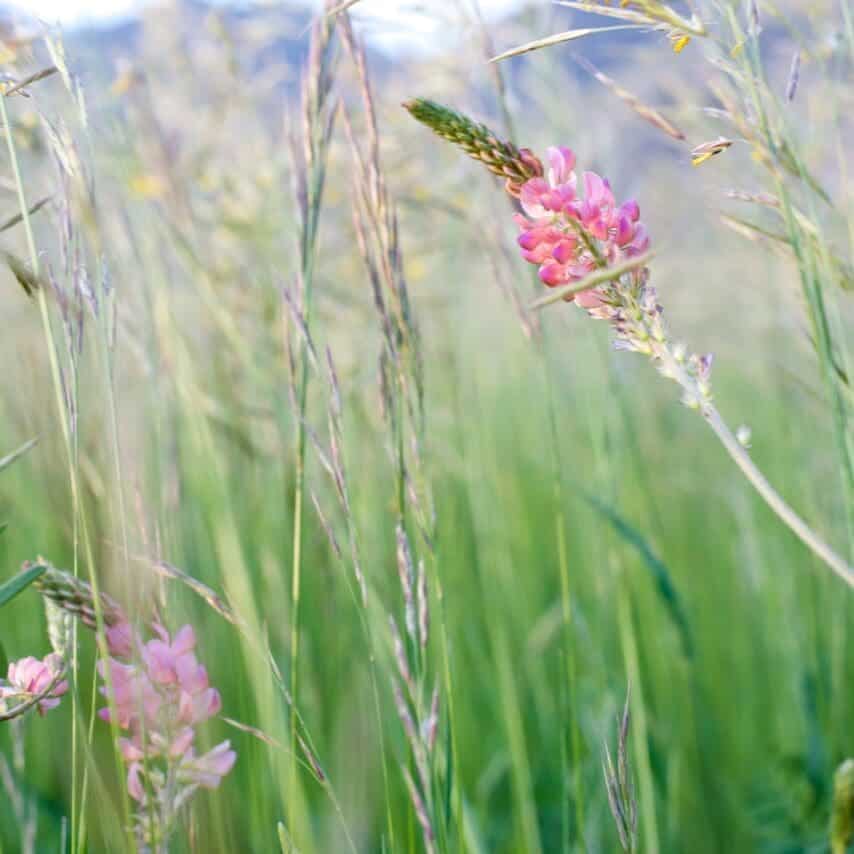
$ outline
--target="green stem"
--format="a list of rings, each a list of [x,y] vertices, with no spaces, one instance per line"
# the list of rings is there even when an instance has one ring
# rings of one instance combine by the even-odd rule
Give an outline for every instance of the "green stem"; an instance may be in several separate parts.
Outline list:
[[[725,423],[716,409],[710,405],[701,412],[704,418],[720,440],[731,457],[769,507],[792,532],[818,557],[849,586],[854,587],[854,569],[850,566],[814,533],[811,529],[782,498],[768,481],[752,460],[747,452]]]

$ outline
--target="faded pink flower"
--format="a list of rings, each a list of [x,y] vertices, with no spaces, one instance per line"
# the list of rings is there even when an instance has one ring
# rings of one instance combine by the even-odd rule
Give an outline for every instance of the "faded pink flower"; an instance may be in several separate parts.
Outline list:
[[[546,152],[549,165],[546,177],[534,177],[520,187],[519,197],[524,213],[514,216],[520,230],[518,241],[522,256],[526,261],[538,265],[540,278],[549,288],[581,280],[603,265],[612,265],[646,251],[650,241],[644,227],[639,221],[640,210],[636,201],[628,201],[618,207],[608,181],[595,173],[586,171],[583,176],[584,198],[577,196],[577,178],[574,172],[575,156],[569,148],[553,147]],[[567,297],[587,309],[597,309],[602,301],[594,289]]]
[[[152,624],[157,636],[144,643],[129,626],[119,624],[107,639],[112,656],[107,662],[99,662],[98,669],[106,684],[100,688],[102,694],[112,700],[112,706],[98,712],[104,720],[113,720],[111,707],[115,709],[115,723],[129,734],[119,739],[119,752],[128,765],[127,780],[128,794],[141,805],[134,820],[138,839],[147,844],[168,835],[182,806],[197,787],[215,788],[237,759],[228,742],[224,742],[202,756],[196,756],[194,746],[197,725],[218,714],[222,706],[220,693],[211,686],[206,668],[198,662],[195,654],[196,636],[191,626],[185,625],[172,637],[160,624]]]
[[[194,631],[190,625],[183,626],[176,635],[174,641],[170,641],[170,637],[167,631],[160,625],[154,623],[154,629],[161,638],[149,641],[143,648],[142,656],[152,681],[159,683],[170,683],[179,681],[177,670],[182,659],[190,655],[195,662],[192,652],[196,642]]]
[[[7,674],[8,686],[0,686],[0,698],[14,698],[24,702],[46,691],[62,671],[63,665],[62,657],[55,653],[50,653],[42,660],[29,656],[9,664]],[[65,680],[61,680],[54,685],[47,696],[38,702],[38,712],[42,715],[59,705],[61,696],[67,692],[69,683]]]
[[[112,657],[119,659],[129,659],[139,645],[139,640],[136,632],[125,619],[106,629],[105,635],[108,649]]]
[[[221,696],[216,688],[206,687],[196,693],[192,693],[182,690],[180,694],[178,719],[191,725],[200,723],[218,714],[222,707]]]
[[[107,698],[111,697],[115,707],[116,723],[123,729],[138,725],[143,713],[147,724],[155,724],[164,700],[155,688],[147,674],[132,664],[125,664],[112,658],[107,662],[99,661],[96,668],[105,683],[100,689],[100,693]],[[110,706],[99,710],[99,717],[108,722],[114,720]]]
[[[135,761],[130,764],[128,769],[127,784],[128,792],[133,799],[142,804],[145,799],[145,794],[142,781],[142,775],[144,768],[142,761]]]
[[[236,760],[236,752],[231,749],[230,741],[226,740],[221,743],[205,754],[199,757],[195,757],[192,747],[183,758],[178,771],[178,778],[183,782],[211,789],[218,787],[222,779],[232,768]]]

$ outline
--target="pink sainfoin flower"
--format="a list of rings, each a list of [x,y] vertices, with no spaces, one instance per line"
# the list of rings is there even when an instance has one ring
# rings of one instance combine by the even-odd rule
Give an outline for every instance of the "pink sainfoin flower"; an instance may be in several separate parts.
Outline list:
[[[210,685],[206,669],[195,656],[196,637],[191,626],[185,625],[173,637],[159,624],[152,625],[156,636],[145,643],[126,622],[111,628],[107,633],[107,645],[112,657],[97,664],[104,683],[100,690],[110,704],[99,712],[102,719],[114,723],[128,734],[119,740],[120,753],[128,765],[127,785],[129,794],[138,805],[135,828],[140,844],[164,843],[174,827],[178,811],[199,787],[215,788],[234,765],[236,755],[227,740],[199,757],[194,746],[197,726],[219,713],[222,705],[219,692]]]
[[[57,681],[64,667],[62,657],[55,653],[50,653],[42,660],[29,656],[9,664],[7,674],[7,685],[0,684],[0,701],[13,700],[17,703],[25,703],[48,691],[45,697],[38,702],[38,711],[42,716],[49,710],[59,705],[60,699],[68,690],[68,683],[65,679]]]
[[[618,206],[607,180],[592,172],[585,172],[583,176],[583,196],[578,193],[578,181],[574,171],[575,154],[567,147],[550,147],[547,152],[549,166],[546,176],[532,178],[521,186],[519,197],[524,213],[515,216],[520,229],[518,241],[524,259],[539,266],[539,278],[549,287],[580,281],[599,268],[615,264],[644,252],[648,249],[649,239],[644,227],[639,221],[639,205],[633,200]],[[596,288],[566,297],[589,310],[600,306],[601,300]]]

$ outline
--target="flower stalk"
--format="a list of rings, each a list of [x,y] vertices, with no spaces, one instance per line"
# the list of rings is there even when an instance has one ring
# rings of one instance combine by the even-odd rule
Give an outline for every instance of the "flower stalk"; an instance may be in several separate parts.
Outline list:
[[[553,292],[534,304],[536,308],[562,300],[573,301],[594,318],[608,320],[615,334],[615,348],[646,354],[662,375],[674,381],[682,388],[682,403],[701,414],[751,485],[782,522],[843,581],[854,588],[854,569],[807,525],[770,484],[714,406],[710,381],[712,355],[689,354],[684,346],[673,342],[666,328],[655,288],[649,284],[649,237],[640,219],[640,206],[633,200],[617,205],[608,180],[590,171],[583,174],[583,193],[579,192],[574,153],[566,147],[548,148],[548,169],[521,182],[508,180],[507,191],[519,200],[523,213],[514,215],[520,230],[518,241],[523,259],[539,267],[539,278]],[[416,118],[496,171],[480,153],[487,146],[510,162],[514,155],[488,129],[431,102],[416,100],[404,105]],[[525,149],[514,149],[526,164],[540,161]]]

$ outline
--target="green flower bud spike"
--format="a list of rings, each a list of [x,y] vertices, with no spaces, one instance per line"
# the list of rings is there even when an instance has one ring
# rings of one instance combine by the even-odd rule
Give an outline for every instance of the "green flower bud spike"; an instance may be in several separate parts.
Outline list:
[[[838,768],[834,776],[834,789],[833,808],[831,820],[831,848],[832,854],[845,854],[854,838],[854,759],[847,759]]]
[[[473,120],[462,114],[431,100],[417,98],[403,103],[404,108],[417,120],[431,129],[438,135],[460,147],[471,157],[485,165],[490,171],[506,180],[506,188],[511,195],[518,196],[521,185],[531,178],[544,175],[542,163],[528,148],[519,149],[511,142],[502,140],[486,126]]]

